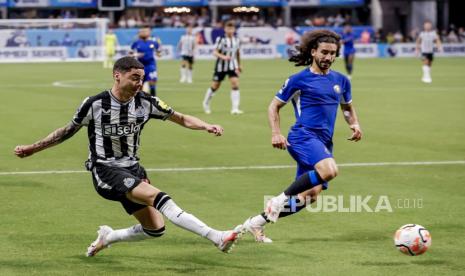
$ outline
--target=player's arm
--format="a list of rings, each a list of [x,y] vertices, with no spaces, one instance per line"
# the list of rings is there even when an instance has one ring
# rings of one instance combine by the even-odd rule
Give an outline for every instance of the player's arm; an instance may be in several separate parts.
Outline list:
[[[272,147],[284,150],[290,145],[285,137],[281,134],[280,121],[280,116],[279,112],[280,110],[286,103],[274,98],[270,104],[268,108],[268,118],[272,133]]]
[[[240,55],[240,51],[238,48],[237,53],[238,69],[237,69],[239,72],[240,73],[242,72],[241,61]]]
[[[437,50],[438,48],[438,51],[442,52],[443,50],[442,43],[440,39],[440,36],[438,35],[436,35],[436,39],[435,39]]]
[[[230,60],[231,58],[229,56],[221,54],[218,49],[215,49],[213,53],[214,56],[220,59],[225,60]]]
[[[205,122],[196,117],[189,115],[183,114],[175,111],[169,118],[169,120],[182,126],[190,129],[197,130],[204,130],[217,136],[221,136],[224,132],[223,128],[219,125],[212,125]]]
[[[421,38],[419,35],[418,38],[416,40],[416,47],[415,49],[416,55],[419,55],[420,52]]]
[[[355,109],[352,103],[341,103],[341,109],[342,109],[345,121],[349,124],[349,126],[353,133],[352,133],[351,137],[348,138],[348,140],[358,142],[362,137],[362,132],[358,119]]]
[[[53,146],[57,145],[66,140],[70,138],[76,133],[78,132],[82,125],[77,125],[71,121],[70,123],[63,127],[57,129],[51,133],[46,137],[44,139],[40,140],[33,144],[29,145],[18,145],[14,150],[15,155],[21,158],[27,157],[35,153]]]

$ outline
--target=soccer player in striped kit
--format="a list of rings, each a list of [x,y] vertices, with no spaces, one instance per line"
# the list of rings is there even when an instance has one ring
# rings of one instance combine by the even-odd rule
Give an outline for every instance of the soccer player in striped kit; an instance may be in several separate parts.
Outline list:
[[[431,68],[434,57],[434,49],[435,43],[438,50],[442,52],[442,47],[440,39],[436,32],[432,27],[432,23],[429,21],[425,21],[423,27],[424,29],[419,35],[416,42],[416,50],[417,56],[421,52],[423,63],[422,69],[423,69],[422,81],[425,83],[432,83],[431,72]]]
[[[192,32],[193,28],[189,25],[186,29],[186,34],[183,35],[180,40],[177,47],[180,52],[182,60],[181,63],[181,67],[180,72],[181,76],[180,81],[182,83],[186,82],[188,83],[192,83],[193,79],[192,73],[193,69],[194,57],[194,53],[196,46],[196,39]]]
[[[87,256],[93,256],[103,249],[114,243],[124,241],[134,241],[162,236],[165,231],[163,215],[176,225],[212,241],[222,252],[229,252],[241,234],[241,225],[230,231],[218,231],[208,226],[197,218],[181,209],[168,195],[150,184],[146,171],[139,163],[137,153],[140,146],[140,134],[145,124],[151,119],[168,120],[190,129],[206,131],[220,137],[223,133],[222,126],[209,124],[195,117],[177,112],[158,98],[147,94],[141,91],[144,78],[144,65],[132,57],[124,57],[116,61],[113,71],[114,84],[111,89],[85,99],[70,122],[65,126],[56,130],[43,139],[31,145],[18,145],[13,152],[19,157],[23,158],[58,144],[72,137],[82,126],[87,126],[90,152],[86,167],[91,172],[95,190],[101,196],[106,199],[120,202],[127,213],[134,216],[139,223],[128,228],[115,230],[108,226],[100,226],[97,239],[88,247]]]
[[[215,93],[219,88],[221,83],[227,75],[228,76],[231,84],[231,99],[232,105],[231,110],[231,114],[236,115],[244,113],[239,108],[240,104],[239,75],[242,70],[240,60],[240,40],[235,35],[236,28],[233,21],[228,21],[225,25],[224,29],[225,33],[225,37],[218,37],[216,40],[214,54],[217,58],[215,64],[212,85],[206,92],[203,103],[203,108],[206,114],[210,114],[211,110],[210,106],[211,100]]]

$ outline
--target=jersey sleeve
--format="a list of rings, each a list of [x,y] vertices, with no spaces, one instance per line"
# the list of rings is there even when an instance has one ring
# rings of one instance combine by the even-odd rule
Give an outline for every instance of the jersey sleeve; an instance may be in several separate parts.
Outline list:
[[[87,126],[92,118],[92,102],[88,96],[82,103],[76,112],[73,117],[72,122],[73,123],[78,126]]]
[[[215,42],[215,46],[214,46],[216,50],[221,50],[221,43],[222,39],[221,37],[217,37]]]
[[[352,102],[351,87],[350,81],[345,77],[344,77],[343,81],[342,90],[342,94],[340,98],[340,103],[343,104],[348,104]]]
[[[275,98],[282,102],[286,103],[290,101],[299,90],[297,86],[296,87],[296,82],[295,78],[291,77],[285,81],[285,82],[279,91],[276,93]]]
[[[161,47],[161,40],[158,38],[154,38],[154,43],[155,41],[154,46],[156,51],[159,51]]]
[[[174,112],[174,110],[168,105],[160,99],[157,97],[152,97],[154,96],[150,97],[151,106],[150,113],[150,118],[154,119],[165,120],[171,116]]]
[[[131,49],[134,50],[137,48],[137,42],[133,42],[131,45]]]

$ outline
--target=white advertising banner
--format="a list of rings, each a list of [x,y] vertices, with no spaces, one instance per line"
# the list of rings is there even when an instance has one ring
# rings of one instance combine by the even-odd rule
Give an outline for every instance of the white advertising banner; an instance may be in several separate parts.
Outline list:
[[[278,53],[275,45],[247,45],[241,47],[240,53],[241,55],[241,59],[268,59],[279,58],[282,56]],[[215,59],[213,54],[214,50],[214,45],[201,45],[196,48],[195,58],[200,60],[211,59]]]
[[[66,47],[8,47],[6,48],[0,48],[0,62],[24,62],[47,61],[61,61],[66,60],[68,54]]]
[[[465,44],[461,43],[448,43],[443,45],[443,51],[439,53],[438,49],[435,49],[435,56],[440,57],[452,57],[465,56]],[[416,50],[416,43],[404,43],[402,44],[395,44],[391,46],[391,47],[396,57],[415,57],[416,55],[415,48]]]

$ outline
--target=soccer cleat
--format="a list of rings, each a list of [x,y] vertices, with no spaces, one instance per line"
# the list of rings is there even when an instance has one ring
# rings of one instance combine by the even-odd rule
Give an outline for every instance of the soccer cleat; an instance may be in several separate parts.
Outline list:
[[[98,232],[97,230],[98,235],[97,239],[88,247],[86,255],[87,257],[91,257],[95,256],[98,252],[110,246],[107,242],[106,238],[110,232],[111,233],[113,230],[112,228],[106,225],[102,226],[100,226]]]
[[[185,83],[186,81],[186,79],[185,78],[181,78],[179,82],[181,83]]]
[[[204,112],[207,114],[211,114],[211,110],[209,104],[205,102],[202,103],[202,104]]]
[[[263,243],[272,243],[272,240],[264,235],[264,226],[260,225],[254,225],[251,220],[251,218],[249,218],[244,222],[243,226],[244,230],[248,232],[252,235],[254,236],[256,242]]]
[[[279,197],[272,197],[267,203],[266,207],[264,211],[268,219],[269,220],[274,223],[276,223],[279,217],[279,215],[283,209],[286,203],[285,201],[283,202],[279,202],[281,201],[277,198]]]
[[[242,225],[238,225],[232,230],[228,231],[224,231],[219,244],[217,244],[217,248],[223,252],[226,253],[230,253],[238,241],[242,236],[244,232],[244,229]]]
[[[422,80],[422,82],[427,83],[432,83],[432,79],[431,78],[423,77]]]
[[[188,78],[187,81],[187,83],[191,84],[193,82],[192,79],[193,78]]]
[[[235,110],[231,110],[231,114],[234,115],[239,115],[245,113],[243,111],[238,109],[233,109]]]

